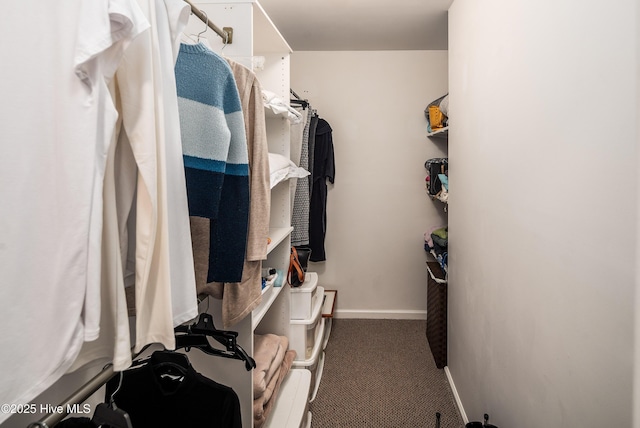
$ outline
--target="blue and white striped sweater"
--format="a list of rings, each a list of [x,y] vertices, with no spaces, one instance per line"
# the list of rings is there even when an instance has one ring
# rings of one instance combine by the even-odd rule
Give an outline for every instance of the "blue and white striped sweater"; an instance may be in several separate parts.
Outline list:
[[[211,219],[208,282],[240,282],[246,246],[249,204],[248,154],[243,114],[236,84],[231,69],[226,61],[202,45],[186,45],[182,43],[175,67],[180,117],[181,133],[189,209],[190,215]]]

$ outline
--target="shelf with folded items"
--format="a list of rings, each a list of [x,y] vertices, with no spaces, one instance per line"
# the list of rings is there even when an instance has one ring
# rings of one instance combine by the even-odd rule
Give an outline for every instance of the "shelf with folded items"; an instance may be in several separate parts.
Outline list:
[[[424,235],[424,248],[428,256],[428,262],[436,262],[444,272],[446,274],[448,270],[447,266],[448,262],[448,226],[435,226],[430,228]]]
[[[427,137],[432,138],[447,139],[448,141],[448,131],[449,127],[447,126],[442,128],[441,128],[434,131],[430,133],[427,133]]]

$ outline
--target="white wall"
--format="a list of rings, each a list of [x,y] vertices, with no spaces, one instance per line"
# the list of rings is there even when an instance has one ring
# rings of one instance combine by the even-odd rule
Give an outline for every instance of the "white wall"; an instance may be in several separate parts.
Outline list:
[[[637,111],[637,26],[636,1],[586,2],[579,0],[523,2],[456,0],[449,12],[450,104],[452,128],[450,132],[449,369],[469,420],[481,420],[484,412],[500,427],[631,427],[634,353],[634,305],[638,202]]]
[[[327,289],[339,289],[337,305],[338,317],[395,317],[422,318],[426,317],[426,257],[423,248],[423,233],[429,227],[443,223],[442,204],[429,201],[424,190],[424,162],[427,158],[440,156],[447,147],[429,142],[426,137],[426,121],[423,111],[427,104],[447,91],[447,53],[443,51],[379,51],[355,52],[342,51],[338,52],[293,52],[291,62],[291,86],[300,96],[308,99],[321,116],[329,122],[333,130],[336,167],[335,185],[329,187],[326,244],[327,262],[310,264],[310,269],[319,273],[319,283]]]

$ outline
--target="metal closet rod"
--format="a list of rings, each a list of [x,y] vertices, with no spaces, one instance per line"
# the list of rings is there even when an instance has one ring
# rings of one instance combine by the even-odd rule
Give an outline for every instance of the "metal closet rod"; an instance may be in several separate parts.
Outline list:
[[[217,34],[222,38],[225,44],[231,44],[233,37],[233,27],[224,27],[221,29],[208,19],[207,15],[194,5],[191,0],[185,0],[185,2],[189,4],[191,8],[192,13],[195,15]]]
[[[82,403],[88,399],[112,378],[116,373],[113,369],[113,365],[109,363],[95,376],[77,390],[61,403],[57,408],[62,408],[62,411],[50,413],[38,421],[28,425],[28,428],[51,428],[63,420],[69,413],[66,411],[75,404]],[[145,345],[139,353],[132,355],[132,360],[135,360],[144,352],[148,349],[150,345]]]
[[[54,426],[65,418],[68,414],[67,412],[68,406],[83,402],[97,391],[113,377],[115,373],[111,364],[110,364],[99,373],[70,396],[62,403],[59,406],[63,407],[61,412],[54,412],[36,422],[29,425],[28,428],[34,428],[38,427],[45,428],[49,428]]]

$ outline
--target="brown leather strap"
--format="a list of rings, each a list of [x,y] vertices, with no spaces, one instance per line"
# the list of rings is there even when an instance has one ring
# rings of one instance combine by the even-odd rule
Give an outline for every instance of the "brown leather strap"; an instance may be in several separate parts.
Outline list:
[[[287,281],[289,285],[292,285],[291,279],[294,268],[295,269],[301,282],[304,282],[305,273],[301,267],[298,257],[297,251],[294,246],[291,248],[290,263],[287,276]]]

